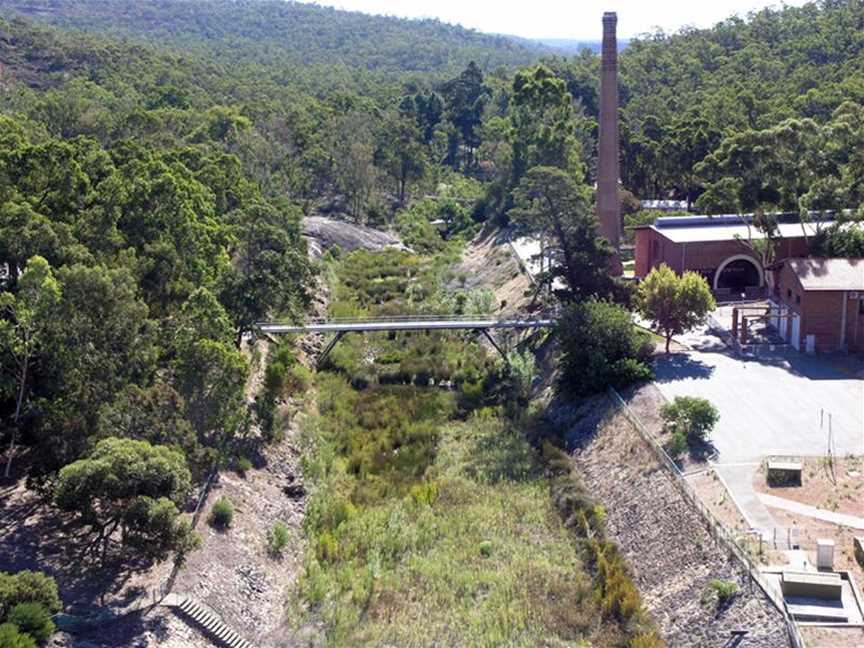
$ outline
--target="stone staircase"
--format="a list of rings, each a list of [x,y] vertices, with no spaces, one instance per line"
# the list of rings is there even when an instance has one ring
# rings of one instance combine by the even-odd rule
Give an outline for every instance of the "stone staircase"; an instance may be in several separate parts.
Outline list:
[[[164,604],[172,608],[177,613],[201,628],[205,633],[215,644],[232,648],[255,648],[252,644],[240,636],[230,628],[215,614],[190,597],[180,597],[176,595],[170,595]]]

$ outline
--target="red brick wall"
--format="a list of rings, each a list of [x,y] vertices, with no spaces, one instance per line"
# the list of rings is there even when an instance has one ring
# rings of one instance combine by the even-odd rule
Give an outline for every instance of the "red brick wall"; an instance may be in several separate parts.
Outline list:
[[[679,273],[685,270],[695,270],[701,272],[713,285],[714,273],[726,259],[738,255],[746,255],[756,259],[756,255],[743,243],[737,240],[681,244],[673,242],[655,230],[649,229],[640,229],[636,231],[635,268],[635,275],[640,278],[645,277],[652,268],[664,263]],[[789,257],[798,257],[807,256],[808,252],[807,241],[802,236],[778,241],[777,261]]]
[[[649,260],[651,242],[657,236],[654,231],[646,228],[647,229],[637,229],[635,232],[635,249],[634,253],[635,259],[635,267],[634,272],[636,277],[645,277],[650,271],[650,258]]]
[[[864,306],[864,300],[854,299],[850,298],[847,303],[847,316],[846,339],[849,350],[853,352],[864,352],[864,315],[861,311]]]
[[[843,298],[843,293],[838,291],[808,291],[802,297],[802,321],[801,325],[802,343],[802,349],[805,349],[807,335],[815,335],[816,350],[820,352],[834,352],[840,350]]]
[[[815,335],[816,351],[829,353],[841,350],[843,342],[842,328],[843,316],[843,291],[805,291],[797,277],[788,264],[784,266],[779,276],[778,291],[780,301],[801,316],[801,350],[806,350],[806,339],[808,335]],[[864,315],[859,314],[859,301],[849,298],[847,292],[846,331],[846,343],[850,351],[856,352],[864,350]]]
[[[676,271],[681,272],[682,249],[680,244],[676,244],[655,230],[649,229],[636,229],[635,270],[636,277],[643,278],[654,268],[664,263]]]

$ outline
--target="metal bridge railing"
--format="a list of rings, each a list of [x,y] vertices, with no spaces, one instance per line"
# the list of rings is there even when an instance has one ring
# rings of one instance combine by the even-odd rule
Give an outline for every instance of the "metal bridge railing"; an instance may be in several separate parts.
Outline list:
[[[424,314],[395,316],[312,318],[299,322],[282,321],[260,322],[256,326],[277,325],[295,326],[355,324],[430,322],[493,322],[497,323],[506,322],[547,322],[557,318],[557,312],[545,312],[525,315],[516,314],[509,316],[503,316],[499,314],[465,314],[461,315],[443,314]]]

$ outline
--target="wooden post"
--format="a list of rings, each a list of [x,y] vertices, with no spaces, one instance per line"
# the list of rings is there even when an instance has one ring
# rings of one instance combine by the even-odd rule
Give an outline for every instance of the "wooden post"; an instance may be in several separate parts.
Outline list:
[[[742,317],[741,336],[740,341],[742,346],[747,343],[748,331],[748,322],[747,317]]]
[[[733,338],[737,338],[738,332],[738,326],[739,312],[737,307],[734,307],[732,311],[732,334]]]

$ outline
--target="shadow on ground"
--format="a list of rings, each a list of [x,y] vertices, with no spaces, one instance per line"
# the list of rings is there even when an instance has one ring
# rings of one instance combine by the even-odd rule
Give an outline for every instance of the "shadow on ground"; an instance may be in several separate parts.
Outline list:
[[[709,379],[714,371],[714,367],[685,353],[672,353],[654,357],[657,368],[662,368],[663,372],[658,372],[656,382],[667,382],[671,380],[680,380],[685,378],[700,379]]]
[[[13,573],[23,570],[43,571],[56,579],[65,610],[74,615],[88,615],[106,610],[119,611],[128,607],[145,592],[140,586],[131,585],[129,581],[134,575],[150,568],[152,563],[112,554],[103,563],[93,549],[92,536],[73,516],[59,511],[49,500],[35,491],[27,489],[22,481],[0,486],[0,571]]]

